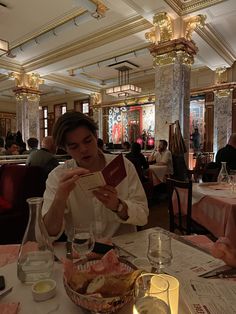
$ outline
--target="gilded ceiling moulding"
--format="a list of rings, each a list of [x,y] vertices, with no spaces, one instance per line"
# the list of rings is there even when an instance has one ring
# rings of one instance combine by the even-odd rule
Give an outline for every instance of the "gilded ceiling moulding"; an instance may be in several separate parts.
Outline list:
[[[186,2],[179,0],[165,0],[165,1],[178,15],[182,16],[202,9],[205,8],[209,7],[222,2],[224,2],[227,0],[191,0],[187,2]]]
[[[36,31],[25,36],[19,40],[15,41],[10,44],[10,48],[13,49],[18,46],[22,45],[27,42],[59,26],[67,22],[72,19],[77,17],[86,12],[86,10],[81,8],[79,9],[73,9],[73,11],[71,13],[67,14],[56,21],[49,23],[48,24],[43,26],[40,30]]]
[[[76,81],[72,79],[68,78],[62,77],[55,75],[51,74],[53,75],[50,75],[44,76],[44,79],[59,83],[70,86],[78,88],[91,90],[95,92],[99,92],[100,90],[100,88],[96,86],[91,84],[87,84],[83,82],[76,80]]]
[[[94,49],[103,45],[136,33],[145,30],[149,28],[151,24],[143,18],[139,17],[134,17],[136,18],[129,19],[126,24],[121,23],[92,35],[79,41],[73,45],[70,44],[59,50],[53,51],[39,58],[26,62],[23,66],[26,72],[37,70],[38,68],[49,65],[56,62],[60,61],[86,51],[89,49]]]

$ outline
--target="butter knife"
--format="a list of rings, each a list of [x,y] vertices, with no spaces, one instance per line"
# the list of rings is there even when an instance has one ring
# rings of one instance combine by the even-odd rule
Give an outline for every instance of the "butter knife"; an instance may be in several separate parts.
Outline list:
[[[71,259],[72,259],[72,242],[67,241],[66,244],[66,258]]]

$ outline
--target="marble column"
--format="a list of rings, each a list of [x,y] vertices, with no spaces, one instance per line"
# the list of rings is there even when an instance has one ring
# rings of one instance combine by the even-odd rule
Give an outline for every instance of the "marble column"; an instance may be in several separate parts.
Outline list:
[[[94,93],[90,95],[90,105],[92,109],[93,114],[92,116],[93,120],[97,123],[98,129],[98,136],[99,138],[103,138],[103,117],[101,105],[102,97],[101,93]]]
[[[226,145],[230,136],[232,132],[232,93],[229,89],[228,91],[220,91],[222,92],[217,91],[215,92],[214,103],[214,137],[213,144],[214,142],[213,149],[216,154],[218,150]]]
[[[161,65],[156,65],[155,82],[155,94],[156,98],[155,115],[155,140],[164,139],[168,140],[169,134],[169,124],[173,123],[177,120],[179,120],[180,125],[185,142],[188,147],[189,137],[189,117],[190,105],[189,107],[190,99],[190,73],[191,69],[189,65],[184,64],[180,53],[175,59],[173,64]]]
[[[16,86],[13,90],[16,96],[16,123],[17,131],[21,131],[23,140],[26,141],[31,137],[35,137],[40,140],[39,110],[39,104],[40,96],[39,85],[43,84],[43,80],[40,78],[39,74],[35,73],[28,74],[23,72],[21,73],[14,73],[10,73],[9,77],[15,79],[15,84]]]
[[[16,112],[17,130],[18,130],[22,133],[22,137],[24,141],[27,141],[30,137],[34,137],[38,139],[40,138],[39,112],[39,97],[28,98],[28,94],[18,95],[16,98]]]

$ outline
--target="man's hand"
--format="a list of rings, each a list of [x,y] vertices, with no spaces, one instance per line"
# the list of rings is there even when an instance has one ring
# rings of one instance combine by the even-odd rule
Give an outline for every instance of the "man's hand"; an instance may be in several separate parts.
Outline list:
[[[76,184],[76,182],[79,178],[80,175],[88,174],[90,172],[87,169],[79,167],[80,168],[72,169],[66,169],[63,173],[59,182],[57,190],[55,197],[55,199],[60,200],[67,200],[71,191],[73,190]]]
[[[234,248],[228,239],[224,238],[221,238],[215,242],[211,249],[211,254],[215,257],[221,259],[228,265],[232,267],[236,267],[236,248]]]
[[[97,199],[103,203],[105,207],[115,211],[117,210],[119,204],[119,200],[117,196],[117,192],[115,188],[111,186],[107,185],[101,187],[97,190],[93,191],[93,193],[96,197]]]

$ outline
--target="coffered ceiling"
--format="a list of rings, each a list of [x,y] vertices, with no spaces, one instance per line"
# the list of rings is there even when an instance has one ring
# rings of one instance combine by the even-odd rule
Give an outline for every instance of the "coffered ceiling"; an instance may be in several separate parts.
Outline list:
[[[0,0],[0,38],[9,41],[11,50],[9,55],[0,52],[0,101],[12,101],[14,97],[12,90],[15,82],[9,79],[8,73],[21,71],[39,73],[46,82],[41,87],[42,99],[55,95],[77,93],[79,97],[84,97],[105,88],[117,84],[117,71],[109,65],[123,61],[133,62],[137,66],[130,72],[130,81],[139,85],[148,80],[154,81],[154,71],[152,65],[152,58],[148,50],[148,44],[144,35],[152,26],[152,18],[155,13],[166,11],[174,21],[180,17],[187,17],[204,13],[207,17],[205,29],[198,29],[192,37],[199,49],[193,68],[207,67],[213,70],[222,66],[231,67],[236,58],[236,41],[234,33],[236,26],[236,0],[230,0],[107,0],[103,0],[99,4],[99,15],[95,12],[98,4],[98,0],[20,0]]]

